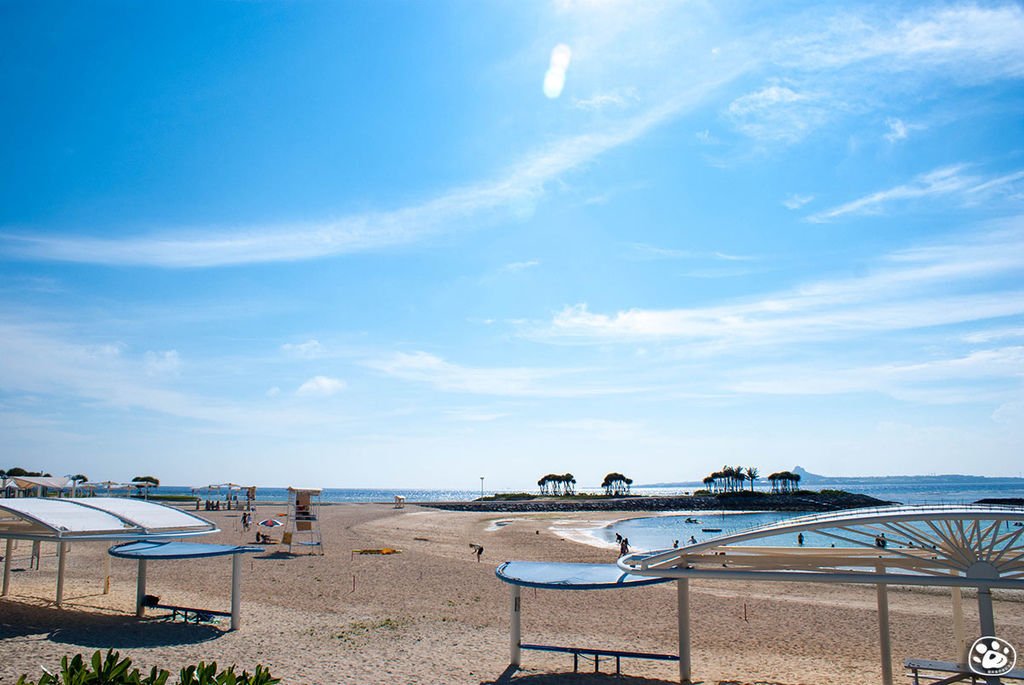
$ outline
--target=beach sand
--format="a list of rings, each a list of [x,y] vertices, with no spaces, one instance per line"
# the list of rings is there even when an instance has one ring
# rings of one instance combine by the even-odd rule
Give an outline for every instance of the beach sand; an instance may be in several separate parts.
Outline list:
[[[242,630],[227,632],[227,618],[217,626],[134,620],[135,562],[112,559],[113,592],[102,595],[102,561],[106,546],[99,543],[74,543],[69,554],[64,609],[53,607],[56,562],[50,545],[40,571],[17,571],[12,575],[11,596],[0,601],[0,683],[13,683],[22,672],[38,678],[41,665],[54,671],[63,655],[114,647],[144,670],[156,665],[172,669],[203,659],[250,670],[260,662],[288,683],[492,683],[503,677],[509,658],[509,590],[494,575],[495,566],[508,559],[613,562],[616,552],[570,539],[569,527],[615,518],[614,514],[517,515],[446,512],[410,505],[400,511],[383,504],[325,505],[321,511],[325,556],[286,556],[278,546],[244,560]],[[708,683],[880,683],[875,590],[867,586],[701,581],[690,582],[694,677]],[[676,653],[675,584],[591,592],[522,591],[524,642]],[[954,652],[949,591],[895,588],[889,592],[895,674],[899,677],[903,658],[951,658]],[[230,559],[149,562],[148,591],[173,604],[228,609],[230,592]],[[571,677],[571,655],[523,652],[523,669],[510,681],[533,684],[606,682],[589,675]],[[994,610],[1000,636],[1024,648],[1024,597],[998,592]],[[624,683],[656,683],[677,680],[677,664],[623,659]],[[239,512],[202,512],[223,530],[205,541],[249,544],[255,532],[242,533]],[[352,555],[353,548],[400,548],[403,553],[389,556]],[[968,636],[977,631],[976,604],[965,600]],[[258,519],[284,512],[285,506],[260,506]],[[483,561],[477,562],[469,543],[484,545]],[[29,545],[22,542],[15,557],[26,557]],[[26,559],[15,562],[15,569],[29,567]]]

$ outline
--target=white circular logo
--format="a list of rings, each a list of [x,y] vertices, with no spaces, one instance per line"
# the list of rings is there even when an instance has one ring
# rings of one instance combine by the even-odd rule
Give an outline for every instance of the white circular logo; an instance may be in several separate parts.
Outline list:
[[[968,664],[971,670],[976,674],[988,676],[1001,676],[1012,670],[1016,662],[1016,652],[1013,646],[1003,639],[992,636],[985,636],[978,639],[973,643],[969,653]]]

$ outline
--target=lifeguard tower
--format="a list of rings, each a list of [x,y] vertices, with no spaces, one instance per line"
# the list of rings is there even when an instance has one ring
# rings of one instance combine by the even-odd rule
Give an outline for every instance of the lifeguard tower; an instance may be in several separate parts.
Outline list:
[[[288,487],[289,503],[286,528],[282,538],[282,543],[288,545],[290,554],[294,545],[307,548],[311,554],[323,554],[322,538],[319,522],[319,516],[321,489],[300,488]]]

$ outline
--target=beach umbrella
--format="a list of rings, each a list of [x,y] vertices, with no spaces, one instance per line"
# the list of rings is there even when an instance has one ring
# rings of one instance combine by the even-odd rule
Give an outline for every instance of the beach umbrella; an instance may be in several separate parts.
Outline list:
[[[260,526],[271,528],[285,525],[282,522],[276,519],[264,519],[257,524]]]

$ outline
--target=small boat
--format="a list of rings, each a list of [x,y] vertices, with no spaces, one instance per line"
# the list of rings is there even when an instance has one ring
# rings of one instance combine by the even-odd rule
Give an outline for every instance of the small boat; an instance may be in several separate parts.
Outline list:
[[[710,533],[713,532],[722,532],[722,528],[701,528],[702,532]]]

